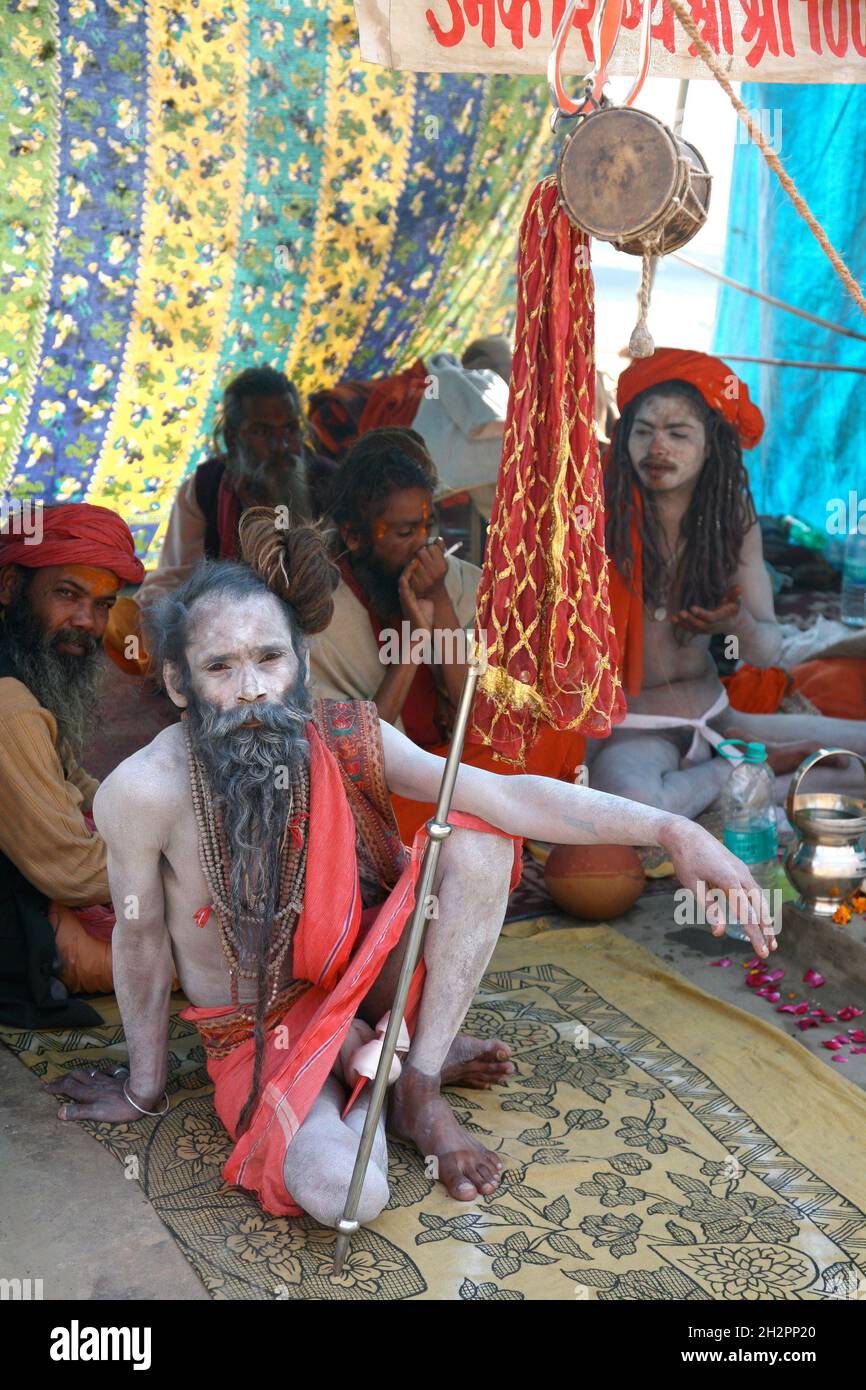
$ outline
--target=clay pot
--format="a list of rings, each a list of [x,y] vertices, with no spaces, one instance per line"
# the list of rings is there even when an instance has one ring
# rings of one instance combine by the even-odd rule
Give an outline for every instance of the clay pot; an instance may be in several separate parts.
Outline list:
[[[568,914],[586,920],[601,921],[620,916],[632,906],[640,895],[645,882],[644,870],[635,848],[619,845],[562,845],[554,847],[547,860],[544,875],[547,888],[554,901]]]

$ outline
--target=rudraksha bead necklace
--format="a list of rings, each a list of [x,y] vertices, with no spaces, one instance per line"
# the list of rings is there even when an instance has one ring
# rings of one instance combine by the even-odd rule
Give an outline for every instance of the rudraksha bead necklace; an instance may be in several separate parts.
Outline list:
[[[255,1005],[246,998],[241,1002],[241,982],[250,982],[254,1001],[257,990],[258,970],[248,968],[241,960],[241,943],[231,893],[231,860],[221,820],[204,766],[193,750],[188,721],[184,722],[192,799],[198,830],[200,860],[219,928],[221,946],[230,970],[232,1004],[248,1017],[255,1017]],[[309,769],[302,765],[294,769],[288,800],[286,820],[280,843],[279,887],[267,962],[268,1006],[272,1004],[279,991],[281,968],[291,945],[301,911],[306,877],[307,843],[306,825],[309,813]],[[260,901],[241,904],[241,915],[248,920],[265,905]]]

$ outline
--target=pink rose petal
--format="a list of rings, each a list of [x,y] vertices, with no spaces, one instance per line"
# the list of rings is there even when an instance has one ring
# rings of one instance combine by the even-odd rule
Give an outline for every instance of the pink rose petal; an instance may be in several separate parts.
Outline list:
[[[852,1029],[847,1031],[849,1038],[854,1042],[860,1044],[866,1043],[866,1032],[862,1029]]]
[[[820,1045],[828,1050],[837,1051],[841,1048],[843,1044],[834,1039],[825,1039],[821,1041]]]
[[[805,1011],[799,1006],[791,1004],[786,1004],[779,1007],[776,1011],[796,1015]]]
[[[726,957],[715,961],[711,961],[710,965],[714,967],[725,968],[729,967],[732,963],[731,958]]]
[[[754,989],[758,989],[767,983],[765,973],[758,971],[754,971],[747,976],[745,982],[747,987]]]
[[[818,1023],[811,1019],[807,1018],[805,1019],[799,1019],[796,1024],[799,1029],[804,1031],[813,1028],[818,1027]]]
[[[747,962],[743,966],[744,969],[750,969],[762,965],[759,957],[753,957]]]
[[[809,968],[804,975],[803,979],[806,984],[813,988],[822,987],[825,983],[825,978],[812,968]]]
[[[830,1059],[834,1063],[847,1063],[848,1059],[847,1057],[840,1055],[835,1055]]]
[[[809,1012],[809,1005],[806,1001],[799,1003],[795,1006],[794,1012],[801,1016]]]
[[[766,996],[769,1002],[775,1003],[781,998],[781,994],[777,991],[768,992]]]
[[[851,1053],[854,1054],[866,1053],[866,1046],[856,1046],[851,1048]]]
[[[783,978],[785,973],[784,969],[780,968],[777,968],[768,972],[766,976],[767,980],[774,982]]]
[[[847,1036],[843,1034],[839,1034],[835,1036],[830,1040],[837,1043],[841,1046],[847,1045],[849,1040]]]
[[[838,1018],[842,1021],[848,1021],[856,1017],[863,1016],[864,1011],[853,1006],[846,1006],[838,1011]]]

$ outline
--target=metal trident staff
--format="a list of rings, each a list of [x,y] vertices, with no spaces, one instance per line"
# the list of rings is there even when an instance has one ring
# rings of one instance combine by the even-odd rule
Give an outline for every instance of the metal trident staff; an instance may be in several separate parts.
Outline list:
[[[434,816],[426,825],[428,841],[424,852],[404,956],[376,1073],[353,1172],[342,1217],[337,1224],[335,1273],[341,1272],[351,1237],[359,1228],[357,1211],[379,1119],[383,1108],[392,1063],[396,1048],[411,980],[422,949],[427,916],[426,909],[433,883],[441,844],[450,834],[452,828],[447,819],[450,809],[469,717],[479,676],[486,667],[486,648],[481,653],[476,641],[467,669]]]

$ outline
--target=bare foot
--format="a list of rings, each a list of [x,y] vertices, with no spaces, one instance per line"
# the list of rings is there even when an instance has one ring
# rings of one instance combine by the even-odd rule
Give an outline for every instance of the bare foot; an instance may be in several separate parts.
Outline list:
[[[510,1059],[511,1053],[508,1045],[498,1040],[479,1040],[465,1034],[458,1034],[453,1043],[446,1058],[441,1075],[441,1085],[446,1086],[460,1086],[477,1089],[489,1089],[515,1071]]]
[[[426,1160],[435,1157],[437,1164],[434,1170],[453,1198],[463,1201],[472,1201],[479,1195],[491,1195],[499,1185],[503,1166],[497,1155],[478,1144],[460,1125],[440,1093],[439,1078],[424,1075],[406,1064],[400,1078],[392,1089],[389,1128],[397,1135],[414,1143]]]

